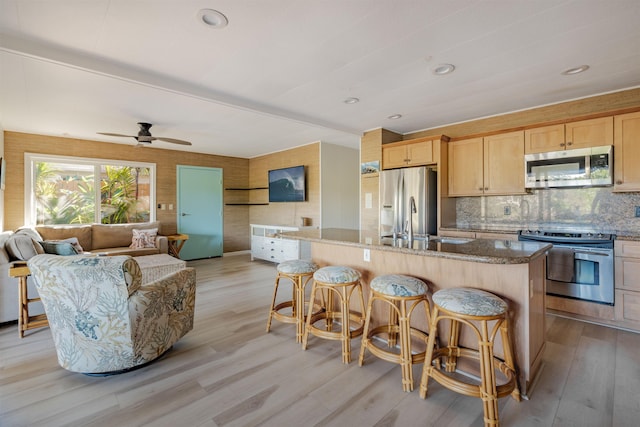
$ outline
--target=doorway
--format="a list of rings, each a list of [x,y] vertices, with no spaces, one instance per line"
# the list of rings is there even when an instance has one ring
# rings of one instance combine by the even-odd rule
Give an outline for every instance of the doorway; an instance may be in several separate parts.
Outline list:
[[[180,258],[186,260],[209,258],[223,256],[223,215],[222,168],[214,168],[177,165],[177,223],[178,233],[188,234],[189,238],[180,252]]]

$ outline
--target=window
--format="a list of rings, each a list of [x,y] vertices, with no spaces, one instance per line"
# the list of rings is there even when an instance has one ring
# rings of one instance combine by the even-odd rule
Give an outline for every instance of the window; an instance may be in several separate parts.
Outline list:
[[[25,153],[25,223],[37,225],[46,224],[79,224],[96,222],[105,224],[147,222],[155,220],[155,209],[151,209],[155,204],[155,164],[127,162],[123,161],[40,155]]]

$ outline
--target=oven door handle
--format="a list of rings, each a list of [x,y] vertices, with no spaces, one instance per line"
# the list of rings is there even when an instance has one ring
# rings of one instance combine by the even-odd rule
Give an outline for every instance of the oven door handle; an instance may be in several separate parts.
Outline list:
[[[612,255],[612,253],[602,252],[589,252],[585,251],[575,250],[573,254],[578,255],[595,256],[608,257]]]

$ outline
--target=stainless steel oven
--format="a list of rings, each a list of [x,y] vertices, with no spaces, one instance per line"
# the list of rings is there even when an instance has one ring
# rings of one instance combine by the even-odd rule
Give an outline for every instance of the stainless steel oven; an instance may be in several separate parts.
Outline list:
[[[556,231],[519,231],[519,240],[538,241],[552,243],[553,247],[549,250],[547,260],[547,294],[613,305],[614,301],[614,261],[613,244],[615,236],[611,234],[593,233],[583,233]]]

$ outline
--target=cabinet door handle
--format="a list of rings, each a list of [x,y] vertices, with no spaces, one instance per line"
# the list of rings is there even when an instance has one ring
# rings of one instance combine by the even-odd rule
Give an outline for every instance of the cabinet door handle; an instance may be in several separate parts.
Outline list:
[[[616,183],[618,185],[624,184],[623,183],[623,181],[621,180],[616,180],[615,184]]]
[[[567,145],[570,146],[573,144],[573,143],[569,141],[568,143],[567,141]]]
[[[561,147],[565,147],[567,145],[565,143],[561,143],[560,145]]]
[[[484,188],[485,192],[486,191],[490,189],[487,187]]]

